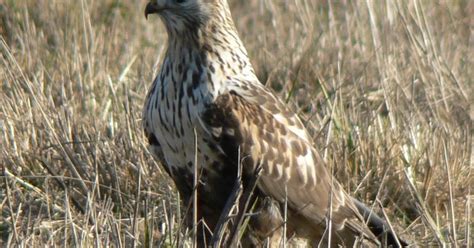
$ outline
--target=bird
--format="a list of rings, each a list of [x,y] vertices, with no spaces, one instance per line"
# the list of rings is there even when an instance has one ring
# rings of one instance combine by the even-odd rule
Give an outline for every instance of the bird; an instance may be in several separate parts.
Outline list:
[[[152,0],[145,6],[145,17],[156,13],[164,25],[167,35],[167,46],[160,70],[148,91],[143,110],[143,126],[150,150],[161,163],[162,167],[172,179],[181,197],[183,206],[187,206],[186,225],[196,231],[198,248],[210,246],[223,223],[234,216],[234,226],[242,223],[242,217],[249,220],[240,242],[243,247],[278,247],[292,237],[302,238],[314,246],[351,246],[359,244],[402,246],[407,244],[398,238],[385,222],[365,205],[348,194],[330,172],[299,117],[270,90],[259,81],[235,26],[227,0]],[[234,197],[237,188],[249,194]]]

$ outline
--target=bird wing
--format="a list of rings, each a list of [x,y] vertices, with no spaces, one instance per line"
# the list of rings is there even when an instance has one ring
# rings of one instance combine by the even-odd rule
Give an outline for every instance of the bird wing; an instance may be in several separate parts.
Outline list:
[[[259,179],[258,188],[267,195],[281,202],[286,200],[290,208],[315,223],[324,225],[328,216],[328,209],[332,209],[331,220],[336,230],[347,226],[355,232],[362,234],[372,239],[376,239],[363,222],[361,217],[350,198],[328,172],[322,159],[319,154],[310,143],[307,132],[298,117],[290,111],[265,88],[258,86],[247,86],[248,91],[242,93],[232,90],[219,96],[207,109],[201,116],[201,123],[205,131],[212,135],[212,140],[220,147],[224,154],[235,161],[240,157],[244,172],[250,173],[254,171],[257,165],[262,167],[262,172]]]

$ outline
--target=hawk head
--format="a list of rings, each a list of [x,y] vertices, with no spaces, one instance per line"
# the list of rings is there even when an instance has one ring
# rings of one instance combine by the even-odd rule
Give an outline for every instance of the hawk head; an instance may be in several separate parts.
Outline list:
[[[165,25],[169,34],[182,35],[182,34],[190,31],[197,30],[208,22],[208,20],[212,18],[213,13],[219,13],[220,8],[228,5],[225,0],[152,0],[147,5],[145,9],[145,17],[151,14],[158,14],[161,18]]]

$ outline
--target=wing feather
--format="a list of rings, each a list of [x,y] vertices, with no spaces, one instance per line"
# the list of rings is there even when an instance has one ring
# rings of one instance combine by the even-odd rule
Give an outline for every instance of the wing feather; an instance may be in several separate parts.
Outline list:
[[[328,172],[322,159],[317,151],[311,145],[309,136],[297,116],[289,111],[264,88],[259,88],[257,97],[245,97],[233,90],[228,93],[218,97],[201,116],[202,127],[206,130],[221,129],[220,136],[213,136],[216,145],[220,146],[225,155],[237,162],[238,157],[244,158],[251,158],[242,161],[244,172],[252,173],[259,164],[263,168],[258,187],[265,194],[281,202],[288,198],[288,205],[292,210],[308,219],[313,223],[325,223],[330,203],[332,210],[332,221],[336,229],[341,229],[346,225],[353,231],[374,239],[373,235],[365,225],[355,206],[339,184],[333,178]],[[241,155],[235,152],[240,149]]]

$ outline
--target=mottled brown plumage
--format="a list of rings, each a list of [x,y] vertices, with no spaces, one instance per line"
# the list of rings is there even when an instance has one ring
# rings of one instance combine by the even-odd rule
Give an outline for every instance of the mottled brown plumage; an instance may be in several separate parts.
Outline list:
[[[376,236],[383,232],[384,226],[380,219],[372,216],[371,223],[380,229],[371,229],[365,224],[361,213],[365,215],[368,211],[364,205],[352,199],[328,172],[318,152],[313,146],[306,130],[297,116],[259,82],[248,59],[247,52],[238,37],[226,0],[154,0],[147,5],[145,14],[158,13],[168,31],[168,48],[159,74],[156,78],[147,96],[143,115],[145,131],[152,149],[175,182],[186,206],[192,199],[194,184],[194,169],[196,165],[200,173],[197,187],[198,207],[198,217],[210,228],[209,232],[200,224],[199,236],[201,245],[208,241],[218,222],[227,200],[235,185],[239,166],[242,166],[242,179],[244,189],[258,167],[262,169],[250,205],[255,207],[251,215],[248,229],[241,243],[247,246],[269,244],[273,246],[282,243],[284,235],[308,238],[314,246],[321,241],[336,244],[351,246],[360,238],[374,244],[378,243]],[[284,224],[284,206],[289,207]],[[251,211],[240,207],[239,211]],[[327,231],[330,225],[332,232]]]

